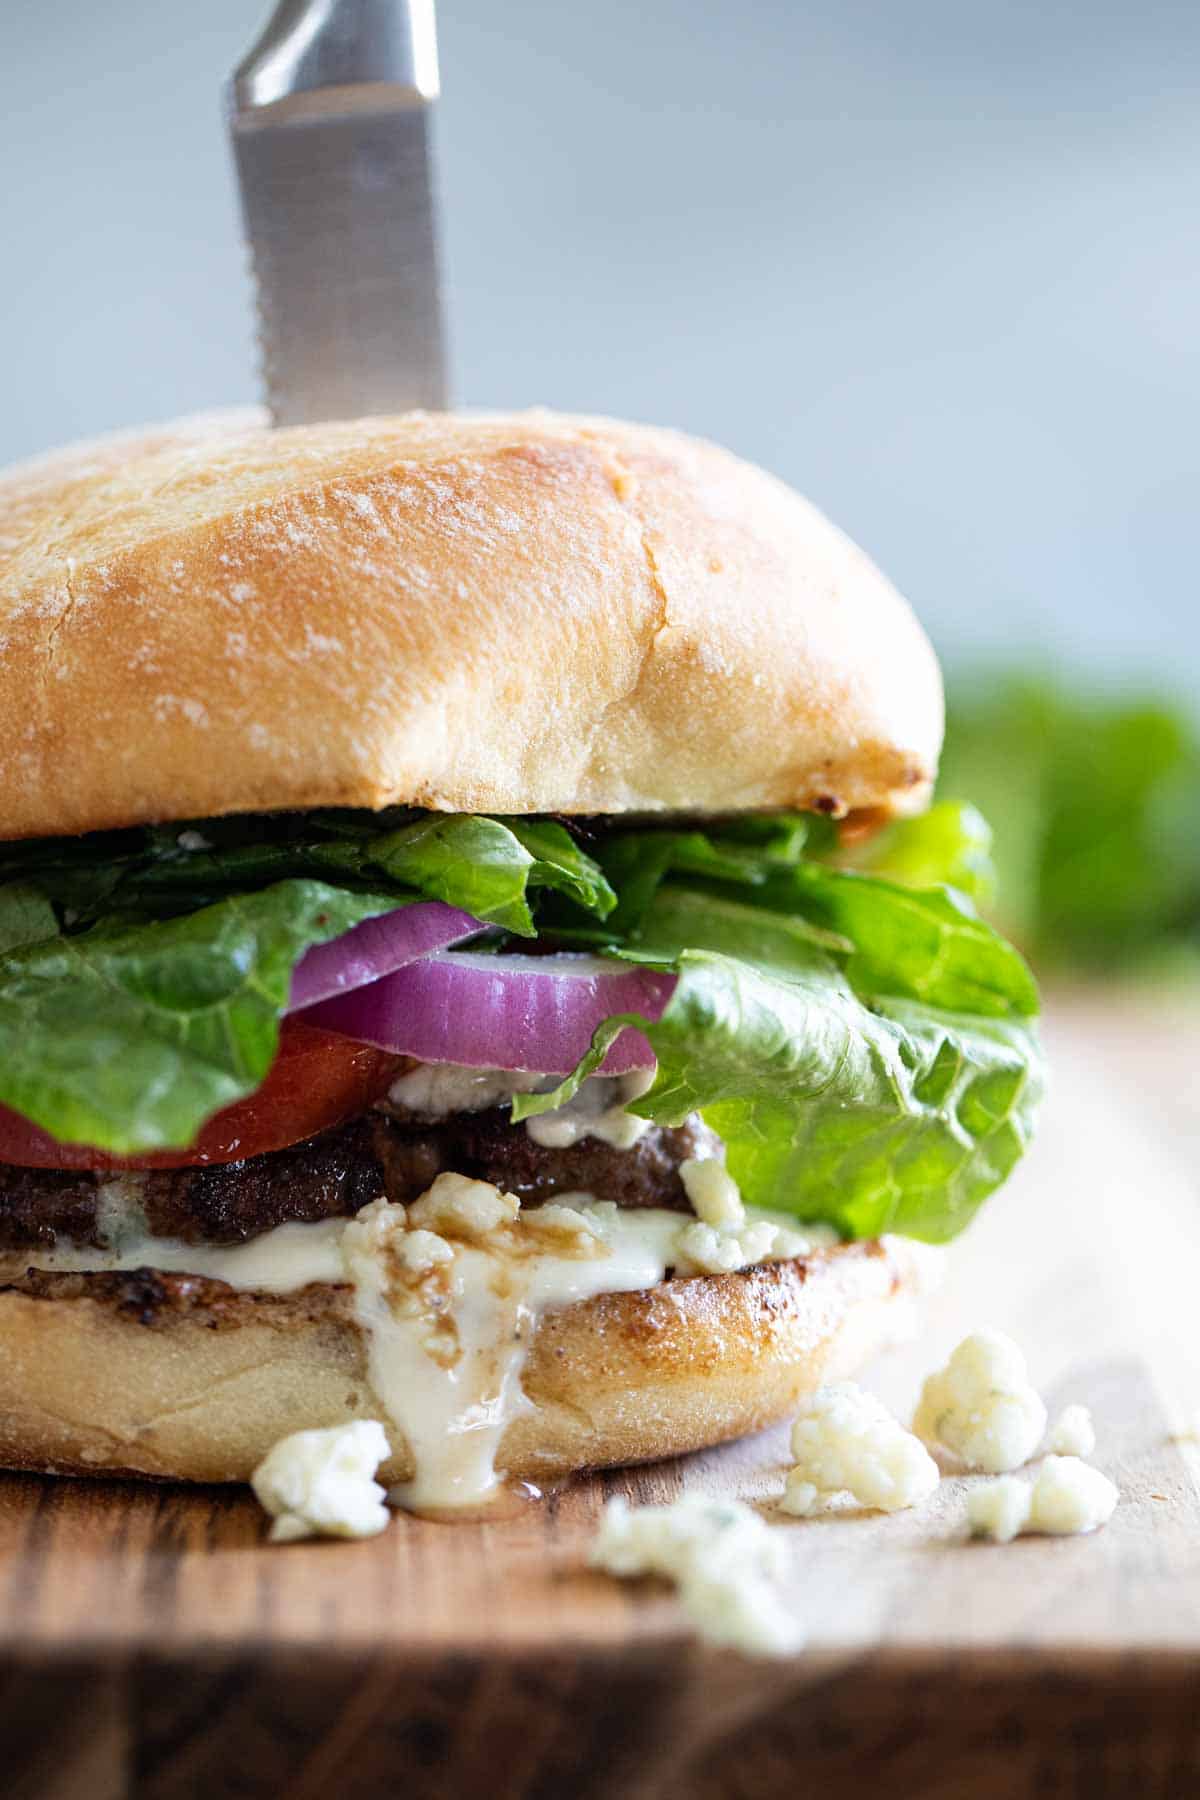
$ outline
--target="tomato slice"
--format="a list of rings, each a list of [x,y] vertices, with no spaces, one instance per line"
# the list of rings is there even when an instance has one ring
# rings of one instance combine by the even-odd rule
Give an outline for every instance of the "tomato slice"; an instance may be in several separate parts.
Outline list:
[[[188,1149],[120,1157],[85,1146],[62,1144],[9,1108],[0,1106],[0,1161],[28,1167],[100,1170],[160,1169],[229,1162],[288,1147],[358,1114],[379,1098],[409,1060],[290,1018],[283,1023],[278,1054],[261,1087],[254,1094],[216,1114],[202,1129],[194,1145]]]

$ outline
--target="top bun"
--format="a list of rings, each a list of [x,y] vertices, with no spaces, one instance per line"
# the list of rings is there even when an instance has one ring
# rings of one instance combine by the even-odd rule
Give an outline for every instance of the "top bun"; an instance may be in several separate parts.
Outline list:
[[[269,431],[256,413],[217,414],[71,448],[0,475],[0,838],[53,835],[234,812],[405,803],[449,811],[598,813],[786,808],[913,810],[928,797],[943,725],[935,656],[908,607],[867,559],[803,499],[766,474],[703,442],[643,426],[533,412],[506,416],[406,415]]]

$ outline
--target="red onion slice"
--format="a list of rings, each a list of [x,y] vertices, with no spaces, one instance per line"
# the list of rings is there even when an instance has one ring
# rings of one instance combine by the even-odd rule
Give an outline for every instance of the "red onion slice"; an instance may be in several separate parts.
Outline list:
[[[488,955],[461,952],[430,954],[367,986],[313,1008],[306,1016],[313,1023],[398,1054],[430,1062],[565,1075],[573,1069],[589,1047],[595,1028],[609,1016],[631,1012],[655,1022],[661,1015],[675,986],[676,976],[590,955]],[[601,1072],[612,1075],[654,1066],[655,1056],[643,1033],[627,1027],[610,1048]]]
[[[419,957],[486,930],[486,925],[465,912],[438,901],[414,903],[371,918],[329,942],[310,948],[296,965],[293,975],[288,1011],[293,1012],[373,983]]]

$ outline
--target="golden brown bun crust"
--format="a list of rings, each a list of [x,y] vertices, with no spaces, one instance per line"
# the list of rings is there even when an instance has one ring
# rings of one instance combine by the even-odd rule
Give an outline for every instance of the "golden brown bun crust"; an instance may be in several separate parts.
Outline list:
[[[0,1387],[0,1466],[73,1474],[119,1473],[210,1482],[245,1480],[273,1444],[293,1430],[388,1416],[370,1387],[364,1341],[353,1318],[349,1290],[317,1285],[286,1297],[239,1293],[217,1281],[143,1272],[133,1275],[39,1275],[0,1290],[4,1380]],[[536,1409],[510,1425],[497,1461],[513,1477],[545,1480],[586,1468],[654,1459],[710,1445],[768,1425],[824,1379],[844,1377],[899,1334],[922,1273],[910,1245],[884,1239],[727,1275],[669,1279],[646,1291],[606,1295],[543,1315],[531,1347],[522,1382]],[[389,1481],[412,1478],[408,1451],[388,1426],[395,1453],[383,1472]]]
[[[251,415],[215,415],[66,450],[0,477],[0,839],[61,834],[156,820],[325,805],[523,812],[715,811],[773,807],[911,810],[926,798],[942,736],[941,688],[934,655],[907,606],[865,557],[803,499],[767,475],[709,444],[646,427],[535,412],[509,416],[412,415],[267,432]]]

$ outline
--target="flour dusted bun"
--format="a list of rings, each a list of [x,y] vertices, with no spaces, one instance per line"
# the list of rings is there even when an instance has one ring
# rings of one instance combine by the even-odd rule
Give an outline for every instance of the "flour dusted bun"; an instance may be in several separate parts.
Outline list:
[[[410,415],[269,431],[252,414],[215,415],[66,450],[0,476],[0,839],[62,834],[164,819],[328,805],[520,812],[721,811],[773,807],[907,811],[924,802],[934,773],[943,720],[937,663],[912,613],[870,562],[805,501],[768,475],[703,442],[645,427],[534,412],[509,416]]]
[[[366,1347],[345,1288],[315,1285],[287,1297],[243,1293],[206,1278],[139,1271],[133,1274],[33,1274],[0,1291],[0,1339],[4,1346],[4,1380],[0,1387],[0,1466],[72,1474],[130,1474],[202,1481],[244,1481],[275,1442],[294,1430],[374,1417],[386,1423],[395,1454],[384,1472],[387,1480],[407,1480],[414,1472],[408,1451],[369,1384]],[[854,1244],[737,1273],[671,1279],[646,1290],[602,1296],[542,1315],[524,1370],[522,1387],[535,1406],[510,1424],[496,1462],[508,1476],[535,1480],[686,1452],[755,1430],[786,1414],[800,1394],[851,1372],[905,1331],[912,1298],[922,1285],[928,1251],[901,1240]]]

